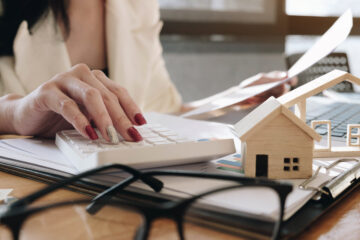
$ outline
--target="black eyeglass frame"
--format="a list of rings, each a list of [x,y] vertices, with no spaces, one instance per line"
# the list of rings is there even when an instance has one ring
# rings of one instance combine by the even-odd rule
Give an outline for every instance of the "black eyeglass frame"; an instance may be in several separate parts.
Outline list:
[[[159,192],[163,187],[163,183],[159,180],[156,179],[149,176],[142,176],[142,173],[136,169],[133,168],[126,165],[118,164],[111,164],[98,167],[81,173],[65,179],[42,189],[18,200],[12,203],[0,212],[0,224],[3,224],[10,228],[14,239],[18,239],[21,227],[23,223],[28,215],[27,214],[30,210],[28,209],[28,205],[40,198],[57,190],[72,184],[82,179],[96,175],[98,173],[103,172],[110,169],[117,169],[125,172],[130,174],[134,177],[127,178],[120,182],[124,188],[137,180],[141,180],[156,192]],[[10,218],[8,217],[13,215],[13,212],[23,212],[25,217],[21,217],[18,213],[19,220],[18,218],[15,222],[12,217]],[[35,213],[36,209],[40,210],[45,208],[34,208],[31,212]],[[47,208],[51,207],[50,204]]]
[[[93,214],[105,205],[118,205],[130,207],[135,210],[141,212],[144,217],[144,224],[138,228],[135,240],[146,240],[153,221],[159,218],[167,218],[175,221],[177,226],[180,239],[184,239],[183,226],[183,217],[188,207],[199,198],[211,194],[233,188],[248,187],[268,187],[274,190],[278,194],[280,203],[279,220],[276,224],[273,233],[272,239],[278,239],[283,220],[284,209],[286,197],[292,190],[292,185],[285,183],[280,183],[265,179],[243,177],[218,174],[184,171],[146,171],[142,172],[125,165],[117,164],[113,164],[96,168],[79,174],[47,187],[39,191],[20,199],[7,207],[6,211],[0,212],[0,223],[5,225],[11,230],[14,240],[18,239],[22,225],[30,215],[55,207],[73,204],[85,203],[89,203],[87,210],[91,214]],[[162,182],[155,177],[168,176],[193,177],[210,179],[227,180],[237,183],[236,185],[214,189],[189,198],[182,199],[179,201],[168,201],[160,203],[146,204],[140,204],[122,199],[112,200],[111,199],[115,193],[120,191],[135,181],[141,180],[157,192],[161,190],[164,186]],[[80,180],[106,170],[115,168],[129,173],[133,176],[126,178],[119,183],[101,193],[92,200],[79,200],[68,202],[62,202],[40,207],[26,207],[31,203],[47,194]]]
[[[279,220],[274,228],[272,239],[278,239],[283,222],[284,208],[286,198],[293,188],[292,184],[277,182],[263,178],[252,178],[240,176],[229,175],[198,172],[186,171],[177,171],[168,170],[164,171],[147,171],[143,172],[143,176],[155,177],[166,176],[191,177],[210,179],[233,181],[245,185],[236,185],[229,188],[240,187],[268,187],[274,190],[278,195],[280,203]],[[96,196],[92,201],[92,203],[87,208],[88,213],[94,214],[102,208],[116,193],[124,188],[121,182],[114,185]],[[190,203],[203,196],[221,191],[226,190],[226,187],[202,193],[188,199],[188,201],[184,200],[184,206],[186,202]],[[145,226],[143,226],[145,238],[136,238],[136,240],[146,240],[150,228]],[[179,236],[183,239],[182,229],[178,226]],[[149,223],[151,223],[154,214],[149,214],[148,219]],[[172,218],[180,227],[180,222],[170,216],[166,218]]]

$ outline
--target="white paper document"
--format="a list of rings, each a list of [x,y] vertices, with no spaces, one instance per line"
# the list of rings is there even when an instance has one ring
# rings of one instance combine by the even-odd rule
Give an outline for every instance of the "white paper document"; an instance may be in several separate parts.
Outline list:
[[[0,203],[1,203],[6,200],[9,195],[13,190],[14,189],[0,189]]]
[[[0,140],[0,158],[2,158],[2,162],[22,167],[31,166],[32,169],[36,170],[53,172],[62,175],[65,173],[69,174],[74,174],[78,173],[71,161],[64,156],[59,150],[56,146],[53,140],[24,139],[8,139],[6,140]]]
[[[200,119],[202,115],[228,107],[234,104],[238,103],[276,87],[289,81],[294,77],[310,67],[329,54],[341,43],[346,39],[352,29],[353,23],[351,10],[348,10],[343,14],[321,38],[288,70],[288,78],[278,82],[259,85],[244,88],[241,84],[216,95],[208,98],[202,101],[197,102],[203,105],[198,107],[197,108],[182,115],[183,117]]]

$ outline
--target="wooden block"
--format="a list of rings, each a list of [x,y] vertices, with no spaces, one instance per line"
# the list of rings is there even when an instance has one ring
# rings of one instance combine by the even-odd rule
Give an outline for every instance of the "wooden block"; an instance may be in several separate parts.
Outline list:
[[[314,158],[324,158],[343,157],[360,157],[360,147],[332,147],[331,151],[314,151]]]
[[[327,125],[328,134],[327,138],[327,146],[325,147],[318,147],[314,148],[314,151],[331,151],[331,146],[332,148],[331,141],[331,121],[329,120],[315,120],[311,122],[311,126],[314,130],[317,125]]]
[[[303,100],[299,102],[295,105],[295,115],[303,121],[306,122],[306,99]]]
[[[338,70],[334,70],[297,88],[285,94],[277,99],[278,101],[286,107],[290,107],[294,105],[304,101],[309,97],[313,96],[333,86],[346,80],[358,85],[360,85],[360,79],[346,72]]]
[[[347,146],[352,147],[359,147],[360,145],[360,124],[348,124],[347,127]],[[353,129],[357,129],[357,133],[353,134],[352,131]],[[352,143],[352,139],[355,138],[357,139],[356,143]]]

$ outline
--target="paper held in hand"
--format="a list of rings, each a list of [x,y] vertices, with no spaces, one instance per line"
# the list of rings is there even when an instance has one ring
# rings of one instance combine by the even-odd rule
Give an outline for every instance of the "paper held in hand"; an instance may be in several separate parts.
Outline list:
[[[257,79],[255,76],[245,80],[239,85],[207,98],[194,102],[197,108],[182,115],[182,117],[201,119],[211,116],[211,112],[215,112],[245,100],[274,88],[291,80],[291,79],[310,67],[329,54],[341,43],[347,38],[353,26],[352,13],[350,9],[343,14],[321,38],[288,70],[288,78],[279,82],[269,83],[247,87],[248,85]]]

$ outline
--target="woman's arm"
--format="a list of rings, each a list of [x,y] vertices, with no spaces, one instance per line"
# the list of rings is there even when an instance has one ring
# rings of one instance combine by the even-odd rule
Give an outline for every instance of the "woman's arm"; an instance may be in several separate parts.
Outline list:
[[[7,134],[12,134],[16,133],[16,131],[14,127],[14,122],[15,118],[14,117],[16,106],[21,96],[14,94],[10,94],[0,97],[0,133]]]
[[[84,64],[78,64],[67,72],[55,76],[50,80],[46,82],[29,94],[23,97],[16,95],[8,95],[1,98],[0,115],[0,133],[28,135],[36,135],[48,137],[53,137],[57,131],[65,129],[74,128],[84,136],[95,140],[97,136],[90,123],[92,121],[95,123],[100,133],[105,139],[114,143],[118,142],[117,131],[121,134],[123,138],[129,141],[139,141],[143,139],[139,133],[133,126],[145,124],[146,122],[139,109],[125,89],[114,82],[107,78],[105,74],[98,70],[92,71]]]

